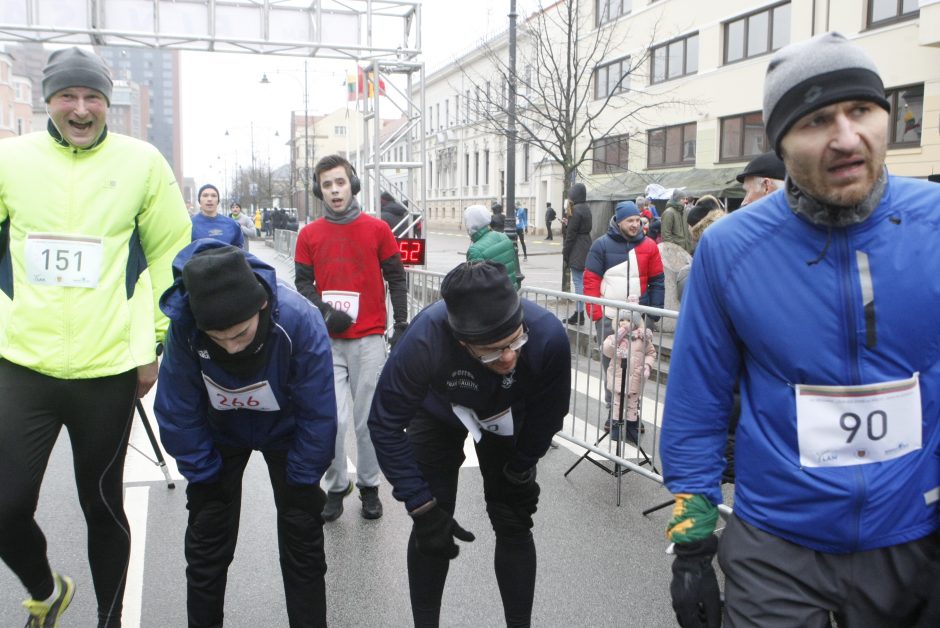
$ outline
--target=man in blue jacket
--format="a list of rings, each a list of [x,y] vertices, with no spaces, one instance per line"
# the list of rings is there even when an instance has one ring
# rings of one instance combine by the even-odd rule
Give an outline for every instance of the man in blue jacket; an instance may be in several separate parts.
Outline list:
[[[453,519],[464,442],[469,431],[474,436],[489,517],[496,535],[495,572],[508,626],[530,626],[536,573],[535,546],[531,531],[540,490],[536,480],[536,463],[545,453],[568,411],[570,391],[570,345],[560,321],[550,312],[532,302],[520,299],[502,264],[484,261],[463,263],[447,274],[441,285],[442,300],[421,311],[387,360],[373,399],[369,425],[379,462],[396,498],[404,503],[415,524],[408,545],[409,584],[415,627],[437,626],[449,561],[459,554],[454,538],[467,542],[475,539]]]
[[[699,243],[679,318],[665,407],[661,447],[666,485],[677,497],[667,534],[676,544],[672,590],[674,606],[682,626],[718,626],[722,616],[711,559],[716,545],[714,530],[734,383],[740,379],[741,410],[735,446],[736,483],[734,510],[717,549],[726,584],[724,615],[725,626],[826,627],[832,612],[839,626],[940,626],[940,312],[938,232],[940,225],[940,185],[888,175],[884,165],[889,106],[876,66],[863,50],[832,32],[780,49],[769,62],[765,86],[763,115],[769,140],[786,165],[786,186],[710,226]]]
[[[174,260],[174,284],[161,298],[161,308],[171,320],[154,408],[164,446],[186,479],[189,517],[185,538],[188,619],[190,628],[222,626],[227,569],[233,558],[238,530],[242,476],[253,449],[261,451],[268,467],[276,507],[281,566],[290,627],[326,627],[325,573],[326,569],[321,513],[326,497],[317,483],[333,458],[337,421],[329,337],[320,312],[296,291],[276,280],[274,269],[240,249],[208,238],[189,244]]]

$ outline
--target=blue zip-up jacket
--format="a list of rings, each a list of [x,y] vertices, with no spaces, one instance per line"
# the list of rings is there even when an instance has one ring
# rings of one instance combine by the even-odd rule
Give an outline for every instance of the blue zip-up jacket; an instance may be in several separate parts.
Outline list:
[[[201,332],[197,329],[189,307],[189,299],[182,282],[182,268],[193,255],[208,248],[224,246],[220,241],[204,239],[192,243],[181,251],[173,262],[174,284],[160,299],[161,308],[171,321],[165,344],[154,405],[163,445],[176,460],[180,472],[189,482],[208,482],[215,479],[221,467],[221,460],[215,446],[219,444],[262,450],[288,450],[287,474],[289,483],[300,485],[316,484],[333,459],[337,426],[337,418],[330,342],[321,314],[309,301],[286,284],[277,280],[273,268],[246,252],[250,265],[269,293],[268,307],[272,308],[266,363],[258,374],[248,377],[236,377],[211,360],[207,352],[199,349]],[[259,411],[243,408],[219,412],[210,404],[203,374],[222,387],[232,390],[265,381],[270,385],[280,409],[276,411]]]
[[[549,448],[553,435],[561,428],[569,407],[571,370],[570,347],[566,333],[557,317],[533,302],[522,300],[529,341],[521,348],[515,371],[510,377],[496,374],[473,357],[454,337],[448,324],[445,302],[439,301],[427,307],[414,318],[407,332],[392,351],[380,376],[373,399],[369,420],[370,433],[382,471],[393,487],[393,494],[410,511],[431,500],[431,492],[419,469],[404,429],[416,414],[422,413],[458,429],[466,429],[454,413],[451,403],[473,409],[479,417],[489,417],[510,407],[512,411],[515,453],[509,464],[514,470],[523,471],[533,467]]]
[[[734,382],[740,377],[741,415],[736,434],[735,461],[736,468],[735,515],[754,526],[796,544],[831,554],[863,551],[918,540],[940,527],[940,293],[940,185],[904,178],[891,177],[875,211],[859,225],[829,229],[817,226],[790,210],[783,192],[776,193],[717,222],[706,231],[698,247],[678,322],[665,405],[661,446],[665,481],[671,492],[703,494],[716,504],[721,502],[720,482]],[[794,385],[856,386],[908,379],[919,372],[922,421],[922,448],[885,461],[834,467],[801,465]],[[870,430],[877,436],[893,425],[891,416]],[[845,443],[851,443],[853,422],[845,421]]]

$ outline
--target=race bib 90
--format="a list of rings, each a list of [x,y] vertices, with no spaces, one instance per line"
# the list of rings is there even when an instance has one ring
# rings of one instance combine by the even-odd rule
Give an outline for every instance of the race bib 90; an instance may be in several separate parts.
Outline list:
[[[894,459],[922,449],[922,421],[919,376],[916,372],[910,379],[860,386],[828,386],[796,385],[797,423],[801,465],[807,467],[838,467],[873,463]]]
[[[48,286],[90,288],[97,288],[101,266],[103,245],[101,238],[69,235],[39,234],[28,234],[25,243],[25,256],[27,279],[30,283]]]

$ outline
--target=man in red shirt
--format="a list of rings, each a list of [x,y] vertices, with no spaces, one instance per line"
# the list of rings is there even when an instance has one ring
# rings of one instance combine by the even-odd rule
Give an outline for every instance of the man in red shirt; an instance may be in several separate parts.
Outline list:
[[[338,420],[334,460],[321,481],[328,497],[322,515],[326,522],[337,520],[343,512],[343,500],[354,488],[348,476],[345,437],[351,415],[357,443],[356,472],[364,519],[376,519],[382,516],[382,506],[378,493],[380,471],[368,430],[367,421],[376,383],[386,357],[385,334],[387,322],[384,281],[388,283],[395,324],[390,342],[392,347],[407,327],[407,300],[405,274],[397,243],[388,225],[381,220],[362,213],[356,195],[360,189],[360,182],[351,164],[340,155],[328,155],[315,165],[313,192],[323,203],[324,216],[302,228],[298,235],[295,251],[295,287],[322,312],[331,340]]]

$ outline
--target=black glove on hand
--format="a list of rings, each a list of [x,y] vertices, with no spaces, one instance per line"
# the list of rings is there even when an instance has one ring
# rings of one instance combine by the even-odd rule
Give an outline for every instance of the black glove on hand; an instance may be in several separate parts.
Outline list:
[[[453,559],[459,554],[459,548],[454,542],[454,538],[466,542],[471,542],[475,540],[475,536],[461,527],[450,514],[435,504],[429,511],[421,514],[413,515],[415,543],[417,550],[424,555],[439,558]]]
[[[394,325],[392,334],[389,339],[389,344],[391,348],[394,348],[397,343],[401,339],[408,327],[408,323],[402,322],[398,322],[394,324]]]
[[[319,515],[322,511],[326,500],[325,494],[318,484],[295,485],[288,482],[283,493],[283,498],[284,506],[297,509],[307,513]]]
[[[703,540],[687,543],[675,543],[675,556],[672,567],[673,577],[670,588],[672,603],[679,625],[683,628],[720,628],[722,617],[720,594],[716,575],[712,563],[712,559],[717,549],[718,539],[714,534]]]
[[[330,334],[338,334],[344,332],[353,324],[353,320],[347,313],[330,307],[324,317],[324,321]]]
[[[229,498],[221,482],[217,480],[209,482],[194,482],[188,483],[186,488],[187,502],[187,509],[191,511],[196,511],[201,510],[204,506],[210,502],[228,502]]]
[[[508,503],[523,510],[531,517],[537,510],[537,506],[540,493],[540,487],[536,480],[536,465],[524,472],[520,473],[512,471],[507,464],[503,469],[503,474],[506,480],[505,489],[505,496]]]

